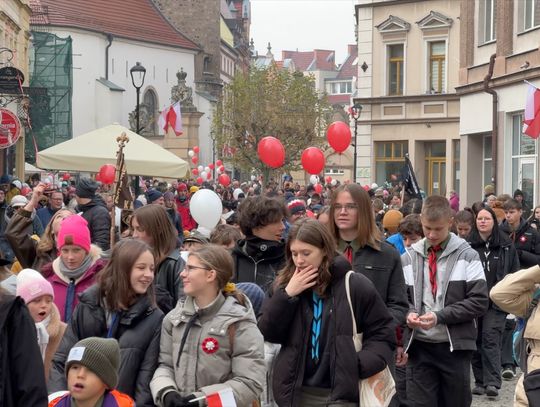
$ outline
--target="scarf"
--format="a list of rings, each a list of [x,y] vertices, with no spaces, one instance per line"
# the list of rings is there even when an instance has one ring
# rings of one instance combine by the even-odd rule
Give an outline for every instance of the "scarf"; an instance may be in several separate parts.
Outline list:
[[[73,270],[68,269],[60,257],[59,266],[60,272],[67,278],[71,280],[77,280],[84,275],[84,274],[89,268],[92,264],[93,260],[93,256],[88,254],[79,267]]]
[[[44,361],[47,346],[49,342],[49,334],[47,329],[51,320],[51,313],[44,320],[38,323],[35,323],[37,332],[38,346],[39,346],[42,358]]]

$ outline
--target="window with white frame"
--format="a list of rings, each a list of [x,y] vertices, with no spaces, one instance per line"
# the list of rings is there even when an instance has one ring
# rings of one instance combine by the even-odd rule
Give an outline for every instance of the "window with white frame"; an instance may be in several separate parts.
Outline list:
[[[484,135],[483,138],[483,185],[487,185],[492,183],[492,135]]]
[[[523,30],[527,30],[535,27],[540,26],[540,0],[522,0],[520,5],[523,7]]]
[[[388,95],[402,95],[403,93],[404,50],[404,44],[392,44],[387,46],[387,83]]]
[[[348,81],[343,81],[341,82],[333,82],[329,83],[327,89],[329,94],[351,94],[352,92],[352,82]]]
[[[519,188],[523,192],[525,201],[529,207],[534,207],[536,188],[536,180],[537,144],[536,140],[524,134],[522,130],[523,114],[516,114],[512,116],[512,192]]]
[[[430,93],[443,93],[445,89],[446,51],[446,41],[434,41],[428,43],[429,61],[429,89]]]
[[[479,40],[480,38],[479,44],[487,43],[496,40],[496,27],[495,23],[496,9],[496,0],[480,0],[480,22],[479,26],[480,30]]]

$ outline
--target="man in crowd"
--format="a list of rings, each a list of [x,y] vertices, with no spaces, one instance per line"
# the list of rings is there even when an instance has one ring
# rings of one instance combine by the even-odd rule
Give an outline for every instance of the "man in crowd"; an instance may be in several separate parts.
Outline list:
[[[184,183],[180,183],[177,188],[176,205],[177,210],[181,218],[181,223],[184,230],[190,231],[196,228],[197,224],[191,215],[189,207],[189,199],[187,185]]]
[[[48,202],[47,206],[39,209],[36,211],[36,215],[40,220],[44,228],[47,226],[51,219],[54,214],[63,207],[63,196],[62,192],[56,190],[49,194]]]
[[[111,218],[105,202],[100,196],[96,194],[98,184],[93,180],[89,178],[82,178],[79,182],[76,187],[77,212],[81,212],[83,218],[87,221],[91,236],[91,242],[97,245],[103,250],[109,250],[110,246],[110,238]]]

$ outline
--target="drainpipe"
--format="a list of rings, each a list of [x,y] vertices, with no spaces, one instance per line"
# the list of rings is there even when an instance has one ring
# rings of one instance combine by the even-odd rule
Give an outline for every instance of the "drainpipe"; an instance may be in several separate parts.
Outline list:
[[[495,195],[497,192],[497,163],[498,125],[498,96],[497,92],[489,87],[489,82],[493,75],[494,66],[496,54],[492,54],[490,58],[488,72],[484,79],[483,84],[484,93],[485,92],[492,95],[492,166],[492,183],[495,190]]]
[[[109,33],[106,35],[108,41],[108,45],[106,46],[105,53],[105,79],[107,79],[108,81],[109,75],[109,48],[111,47],[113,40],[113,35]]]

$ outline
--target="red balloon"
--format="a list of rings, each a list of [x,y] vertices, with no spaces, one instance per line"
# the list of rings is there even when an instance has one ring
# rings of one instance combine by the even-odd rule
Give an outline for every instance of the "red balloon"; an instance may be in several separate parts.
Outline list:
[[[330,145],[336,152],[340,153],[346,150],[349,146],[351,142],[351,133],[349,125],[341,121],[336,121],[331,124],[328,128],[327,133],[327,138]]]
[[[219,168],[219,170],[222,174],[225,170],[225,168],[222,164]]]
[[[198,162],[198,156],[195,156],[191,157],[191,159],[192,163],[196,165]]]
[[[365,191],[369,191],[370,190],[370,186],[366,184],[366,185],[363,186],[363,188]]]
[[[101,177],[100,173],[97,173],[95,177],[95,180],[101,182]]]
[[[315,192],[319,194],[322,193],[323,189],[322,185],[318,183],[314,185],[314,188]]]
[[[327,176],[325,179],[327,184],[330,184],[332,180],[332,177],[331,176]]]
[[[223,162],[222,164],[222,160],[217,160],[215,164],[219,167],[220,166],[222,166]]]
[[[316,215],[310,210],[306,210],[306,216],[309,218],[316,218]]]
[[[208,164],[208,167],[212,170],[214,170],[215,166],[213,163],[209,163],[211,164]]]
[[[28,187],[23,187],[21,190],[21,195],[24,196],[25,196],[31,192],[32,192],[32,189]]]
[[[202,177],[198,177],[196,180],[199,185],[203,183],[203,181]]]
[[[194,176],[198,176],[199,174],[199,172],[197,168],[193,168],[195,169],[192,169],[192,173]]]
[[[321,150],[316,147],[309,147],[304,150],[301,157],[301,162],[304,170],[310,174],[318,174],[324,169],[325,163],[325,159],[324,154]]]
[[[198,146],[194,146],[193,149],[193,151],[197,154],[198,154],[200,150]]]
[[[68,181],[71,177],[72,176],[68,173],[64,173],[62,178],[64,182],[65,181]]]
[[[101,167],[99,171],[100,179],[103,184],[112,184],[115,180],[116,170],[115,165],[111,164],[106,164]]]
[[[281,142],[277,138],[270,136],[268,136],[259,141],[257,150],[259,157],[263,163],[267,165],[272,168],[277,168],[281,167],[284,163],[285,157],[285,150]]]
[[[218,178],[219,183],[225,187],[229,186],[231,181],[230,182],[230,177],[226,174],[220,174]]]
[[[212,172],[208,172],[207,175],[207,180],[210,180],[212,177]]]

